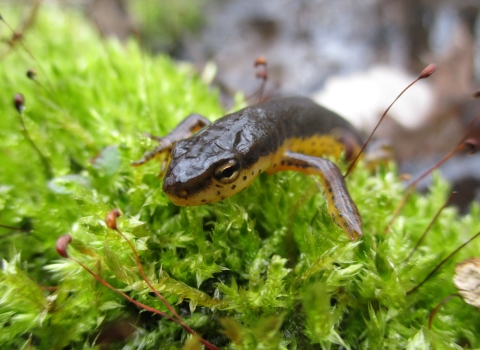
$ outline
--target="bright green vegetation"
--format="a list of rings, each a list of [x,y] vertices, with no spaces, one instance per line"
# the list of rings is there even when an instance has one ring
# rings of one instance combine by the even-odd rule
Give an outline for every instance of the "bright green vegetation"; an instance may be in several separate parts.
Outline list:
[[[170,321],[140,310],[97,282],[74,262],[59,257],[54,249],[57,237],[68,232],[74,237],[68,252],[132,298],[167,312],[141,279],[131,250],[118,233],[105,227],[104,218],[113,207],[123,210],[118,227],[134,242],[150,280],[197,332],[216,346],[229,349],[404,349],[480,347],[480,315],[476,309],[456,297],[438,312],[431,331],[426,328],[430,311],[447,295],[456,292],[452,282],[455,263],[479,253],[480,241],[472,242],[416,292],[407,295],[447,254],[480,230],[479,208],[474,206],[470,215],[460,218],[452,208],[445,209],[418,251],[406,265],[402,263],[449,193],[448,184],[436,177],[429,195],[414,195],[387,234],[385,230],[394,208],[401,199],[403,189],[393,166],[380,168],[373,174],[360,166],[346,181],[363,217],[365,238],[353,244],[328,216],[324,199],[313,180],[301,174],[287,173],[260,177],[247,190],[218,204],[183,209],[170,204],[162,193],[156,161],[135,170],[128,165],[154,146],[141,132],[163,135],[185,116],[194,111],[216,119],[226,112],[218,105],[216,91],[206,86],[192,67],[177,64],[164,57],[144,56],[133,41],[125,46],[113,41],[101,41],[90,27],[77,16],[50,10],[41,12],[35,26],[27,32],[24,42],[35,60],[18,44],[9,53],[7,44],[1,46],[0,80],[2,84],[0,130],[0,224],[32,230],[26,233],[0,227],[0,251],[4,260],[0,278],[0,349],[103,349],[114,332],[129,337],[110,340],[110,349],[180,349],[189,336],[182,328]],[[53,174],[52,178],[23,134],[19,118],[12,101],[18,91],[26,98],[25,123],[33,139],[47,159]],[[37,71],[39,85],[25,76],[29,67]],[[13,25],[18,15],[4,12],[3,17]],[[10,32],[2,25],[0,35],[9,36]]]
[[[155,50],[169,51],[174,53],[180,49],[177,45],[180,41],[181,36],[186,34],[195,35],[196,30],[202,25],[204,21],[200,10],[209,0],[149,0],[147,1],[130,1],[126,3],[130,9],[139,24],[142,35],[142,42]]]

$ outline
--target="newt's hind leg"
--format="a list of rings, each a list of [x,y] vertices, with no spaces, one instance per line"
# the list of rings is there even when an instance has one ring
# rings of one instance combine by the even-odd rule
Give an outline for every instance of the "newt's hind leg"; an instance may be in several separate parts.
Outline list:
[[[361,217],[357,208],[350,196],[343,177],[338,167],[332,162],[326,159],[292,152],[288,152],[282,157],[280,165],[274,171],[291,170],[298,171],[310,175],[319,175],[327,198],[328,206],[328,210],[333,219],[344,231],[349,237],[353,241],[359,238],[363,235],[361,227]]]
[[[192,114],[188,116],[167,135],[163,137],[156,136],[146,133],[145,136],[160,143],[154,150],[145,153],[140,160],[132,162],[131,166],[135,167],[140,166],[155,158],[161,159],[162,163],[159,176],[163,175],[163,173],[170,159],[170,153],[175,143],[180,140],[190,137],[194,133],[209,124],[211,124],[209,120],[202,116],[197,114]]]

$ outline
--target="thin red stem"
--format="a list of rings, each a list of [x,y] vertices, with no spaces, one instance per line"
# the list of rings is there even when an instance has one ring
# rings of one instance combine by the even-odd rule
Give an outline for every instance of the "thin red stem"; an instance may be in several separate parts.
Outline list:
[[[119,230],[117,229],[113,229],[116,231],[120,234],[129,245],[135,256],[136,262],[142,276],[142,277],[149,287],[155,294],[165,305],[180,322],[183,322],[182,318],[181,318],[173,307],[167,301],[153,286],[146,276],[144,272],[142,264],[141,264],[139,256],[135,248],[128,238]]]
[[[440,308],[446,303],[450,300],[455,297],[462,297],[458,294],[452,294],[442,300],[435,308],[431,313],[429,317],[428,328],[430,330],[435,316]]]
[[[451,193],[445,202],[442,206],[437,212],[436,214],[427,227],[415,246],[407,257],[404,261],[404,263],[408,262],[408,261],[416,250],[420,245],[433,225],[436,221],[443,210],[445,208],[446,208],[453,197],[457,192],[453,191]]]
[[[96,274],[85,265],[78,260],[72,257],[67,258],[75,262],[81,266],[85,270],[90,274],[99,282],[106,287],[110,289],[116,293],[119,294],[126,299],[139,307],[151,312],[165,317],[175,322],[180,325],[179,321],[167,314],[151,307],[135,300],[129,296],[125,293],[117,289],[104,280]]]
[[[393,223],[396,219],[401,211],[403,209],[414,190],[420,181],[428,175],[434,170],[438,168],[458,152],[465,149],[468,145],[465,144],[466,141],[473,127],[480,117],[480,112],[477,113],[468,126],[462,138],[453,150],[448,153],[439,161],[422,174],[421,176],[414,181],[406,188],[406,192],[404,196],[395,209],[393,214],[385,229],[388,233],[389,228]]]
[[[427,276],[424,280],[412,289],[406,293],[408,295],[412,293],[418,289],[426,282],[452,257],[459,251],[468,244],[480,235],[479,231],[478,233],[461,245],[451,253],[438,264]]]
[[[37,146],[33,140],[25,125],[23,117],[23,112],[18,112],[20,122],[23,130],[22,130],[27,140],[30,144],[39,157],[44,167],[45,174],[47,178],[47,179],[51,179],[53,176],[53,172],[51,168],[51,166],[48,160],[45,156]]]
[[[118,294],[119,294],[132,303],[139,307],[156,314],[160,315],[169,319],[176,323],[182,327],[188,332],[193,335],[198,335],[191,328],[182,321],[175,318],[163,312],[135,300],[123,292],[117,289],[104,280],[92,271],[85,265],[76,259],[72,257],[67,258],[77,263],[103,285]],[[199,341],[209,349],[212,350],[219,350],[217,347],[200,337],[198,337]]]
[[[419,77],[407,86],[395,99],[388,107],[385,111],[373,130],[367,140],[364,144],[361,149],[358,153],[355,158],[351,163],[344,177],[345,178],[347,177],[355,165],[361,155],[373,136],[375,132],[385,117],[388,112],[397,100],[413,85],[418,81],[422,79],[422,77]]]

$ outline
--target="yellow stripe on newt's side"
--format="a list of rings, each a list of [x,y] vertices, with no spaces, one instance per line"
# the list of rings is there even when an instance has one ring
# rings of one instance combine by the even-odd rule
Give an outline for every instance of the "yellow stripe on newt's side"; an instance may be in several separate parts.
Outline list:
[[[285,141],[284,144],[279,147],[272,158],[271,165],[268,169],[268,175],[280,171],[287,169],[276,168],[281,162],[283,157],[286,153],[288,151],[310,155],[316,157],[331,157],[337,161],[346,147],[341,143],[337,141],[330,135],[314,135],[314,136],[303,138],[291,138]]]
[[[338,160],[345,148],[343,144],[335,140],[332,136],[328,135],[316,135],[306,138],[293,138],[286,141],[286,148],[293,152],[311,155],[311,156],[322,157],[328,156]]]

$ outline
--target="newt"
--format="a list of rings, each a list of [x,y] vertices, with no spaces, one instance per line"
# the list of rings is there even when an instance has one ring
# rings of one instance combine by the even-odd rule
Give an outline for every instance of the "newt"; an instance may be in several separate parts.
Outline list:
[[[328,204],[328,210],[333,219],[353,241],[362,236],[361,216],[347,189],[343,176],[335,163],[323,157],[328,156],[338,159],[343,151],[352,154],[352,148],[361,143],[360,138],[352,125],[335,113],[303,97],[286,97],[271,99],[262,103],[247,107],[236,112],[226,115],[212,123],[201,115],[191,114],[167,135],[163,137],[147,135],[160,143],[154,150],[145,154],[139,161],[133,162],[131,166],[139,166],[154,158],[163,158],[162,173],[166,168],[162,190],[174,204],[181,206],[196,206],[219,201],[229,197],[245,189],[262,171],[270,174],[280,171],[291,170],[318,176],[324,189]]]

